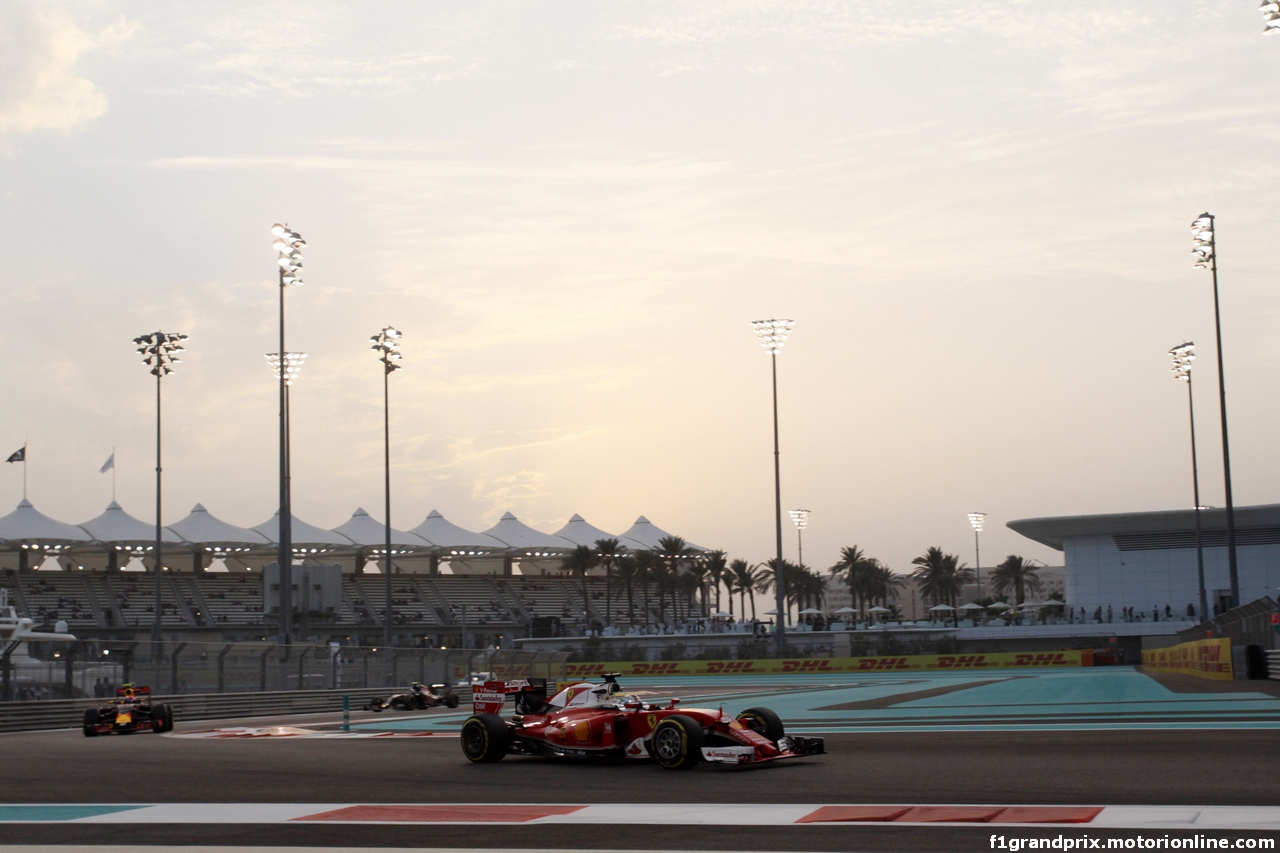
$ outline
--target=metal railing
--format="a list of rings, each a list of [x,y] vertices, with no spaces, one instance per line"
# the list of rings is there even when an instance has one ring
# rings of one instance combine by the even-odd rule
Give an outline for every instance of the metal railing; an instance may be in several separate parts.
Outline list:
[[[421,648],[360,647],[336,645],[171,642],[167,643],[79,641],[67,644],[34,644],[33,658],[14,659],[13,649],[0,655],[0,701],[68,699],[113,695],[116,687],[127,682],[142,684],[168,696],[405,687],[411,681],[454,684],[500,666],[519,676],[563,677],[567,653]]]

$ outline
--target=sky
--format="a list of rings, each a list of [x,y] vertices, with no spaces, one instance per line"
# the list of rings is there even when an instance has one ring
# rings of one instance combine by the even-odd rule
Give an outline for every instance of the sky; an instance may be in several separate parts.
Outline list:
[[[1203,503],[1223,506],[1211,276],[1192,265],[1190,222],[1205,209],[1217,215],[1223,340],[1235,504],[1276,503],[1280,296],[1276,292],[1280,38],[1264,37],[1255,2],[955,0],[549,2],[297,3],[9,0],[0,11],[0,453],[28,445],[27,496],[44,514],[75,524],[97,516],[112,498],[113,474],[98,470],[114,451],[116,500],[140,519],[154,515],[156,388],[131,339],[157,329],[191,336],[181,364],[163,383],[164,523],[179,521],[198,501],[223,520],[252,527],[277,511],[278,395],[264,353],[278,350],[278,289],[270,226],[283,221],[305,237],[304,286],[287,289],[287,349],[310,353],[291,398],[294,514],[313,525],[338,527],[360,506],[383,519],[383,376],[368,339],[386,324],[403,331],[404,370],[390,377],[392,526],[408,530],[435,508],[463,528],[487,529],[506,511],[549,533],[575,514],[618,534],[642,514],[672,534],[756,563],[773,556],[775,535],[771,359],[754,340],[750,320],[789,317],[797,325],[776,362],[783,509],[810,509],[803,560],[822,570],[853,544],[902,573],[931,545],[976,561],[968,511],[989,513],[980,544],[985,567],[1012,553],[1058,565],[1063,556],[1004,527],[1015,518],[1184,508],[1192,503],[1186,386],[1173,382],[1168,348],[1191,339],[1199,345],[1194,387]],[[0,513],[23,498],[23,471],[0,465]],[[797,531],[784,519],[786,558],[796,558]]]

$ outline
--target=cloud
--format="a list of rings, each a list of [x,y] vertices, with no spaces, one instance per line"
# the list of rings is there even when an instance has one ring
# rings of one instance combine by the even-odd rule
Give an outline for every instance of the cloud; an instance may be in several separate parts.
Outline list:
[[[107,96],[91,81],[78,75],[76,67],[81,55],[89,51],[114,44],[127,37],[131,28],[122,21],[93,34],[86,32],[64,14],[56,12],[45,13],[31,6],[15,5],[0,13],[0,135],[29,134],[42,131],[71,132],[103,115],[107,109]]]

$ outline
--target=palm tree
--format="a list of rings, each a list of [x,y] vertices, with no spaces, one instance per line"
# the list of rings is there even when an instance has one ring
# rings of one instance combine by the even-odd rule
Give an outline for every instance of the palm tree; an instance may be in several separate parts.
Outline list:
[[[676,602],[677,587],[676,580],[682,565],[686,563],[694,552],[680,536],[670,536],[659,539],[657,554],[665,568],[660,577],[660,616],[662,616],[662,594],[664,589],[670,589],[672,596],[673,611],[677,609]]]
[[[990,575],[993,590],[997,596],[1003,597],[1011,590],[1015,592],[1017,604],[1022,604],[1026,599],[1027,591],[1037,594],[1041,591],[1042,585],[1037,573],[1037,569],[1027,560],[1020,556],[1010,555],[993,569]]]
[[[583,613],[584,628],[589,627],[589,599],[587,585],[587,574],[590,568],[598,564],[598,558],[589,546],[579,545],[562,560],[561,568],[572,573],[580,574],[582,581]]]
[[[891,598],[896,601],[898,590],[905,588],[908,579],[904,576],[896,574],[887,566],[876,561],[876,566],[871,587],[873,594],[873,600],[878,601],[881,606],[888,607]]]
[[[637,578],[642,583],[644,592],[644,605],[645,623],[646,629],[650,623],[651,607],[650,594],[651,588],[662,571],[664,567],[662,560],[653,551],[639,551],[635,558],[637,565]]]
[[[628,622],[634,622],[634,603],[633,590],[634,582],[639,579],[642,573],[640,562],[637,556],[627,555],[618,559],[616,563],[616,570],[619,579],[623,584],[626,591],[628,607]]]
[[[738,592],[740,603],[740,618],[745,619],[746,609],[746,597],[750,595],[752,610],[752,618],[756,617],[754,596],[759,580],[759,567],[753,566],[743,559],[735,559],[728,565],[728,576],[732,582],[730,588]]]
[[[714,586],[715,596],[714,607],[716,612],[721,611],[721,587],[727,580],[728,567],[725,553],[721,551],[711,551],[706,558],[706,577]]]
[[[625,549],[616,538],[596,539],[595,546],[595,554],[598,564],[603,565],[605,569],[605,626],[611,625],[611,575]]]
[[[843,578],[849,589],[855,607],[862,612],[864,602],[874,601],[875,583],[880,565],[874,558],[870,558],[857,546],[842,547],[840,560],[828,570],[832,576]]]
[[[973,570],[959,563],[957,555],[946,554],[939,548],[930,546],[925,555],[913,559],[912,563],[918,567],[912,575],[918,582],[922,594],[931,598],[935,604],[947,604],[953,607],[965,583],[972,582],[974,577]]]

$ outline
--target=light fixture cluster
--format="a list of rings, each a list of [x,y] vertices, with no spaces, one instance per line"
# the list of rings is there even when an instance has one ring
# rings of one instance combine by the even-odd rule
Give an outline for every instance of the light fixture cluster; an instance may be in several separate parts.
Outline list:
[[[25,543],[20,546],[22,549],[52,551],[59,551],[73,547],[68,545],[57,545],[33,543],[29,544]]]
[[[291,386],[294,380],[298,377],[307,357],[307,353],[295,352],[284,352],[283,357],[284,384]],[[274,375],[277,379],[281,379],[282,361],[280,353],[268,353],[264,355],[268,361]]]
[[[285,226],[277,223],[272,227],[271,232],[276,238],[272,246],[278,253],[277,262],[281,268],[281,285],[293,284],[298,285],[304,284],[301,278],[302,258],[301,250],[307,246],[301,235]]]
[[[385,372],[389,374],[403,367],[400,363],[402,356],[398,348],[402,333],[392,327],[386,326],[378,334],[370,338],[371,349],[380,353],[379,358],[384,364]]]
[[[781,349],[796,322],[789,319],[752,320],[751,325],[763,348],[771,355],[776,355]]]
[[[205,546],[204,551],[211,552],[218,556],[225,556],[233,553],[246,552],[253,550],[249,547],[235,547]]]
[[[1206,212],[1197,217],[1191,225],[1193,240],[1193,248],[1192,253],[1195,257],[1195,267],[1210,268],[1213,264],[1216,251],[1214,231],[1214,217]]]
[[[150,545],[139,545],[127,546],[118,545],[114,546],[116,551],[122,551],[135,554],[139,554],[154,550],[154,546]]]
[[[547,557],[558,556],[557,552],[543,551],[526,551],[522,556],[529,557]]]
[[[305,554],[329,553],[335,549],[329,548],[317,548],[293,547],[291,551],[295,554],[307,555]]]
[[[188,339],[188,335],[177,333],[165,333],[157,330],[157,332],[140,336],[134,339],[134,343],[138,345],[137,353],[144,355],[143,362],[150,367],[152,375],[163,376],[173,372],[173,365],[181,361],[175,354],[186,351],[182,343]]]
[[[1264,18],[1264,34],[1271,34],[1280,30],[1280,3],[1273,0],[1264,0],[1259,7],[1259,12],[1263,14]]]
[[[798,529],[802,530],[806,528],[810,511],[805,509],[796,509],[788,511],[793,522]]]
[[[987,516],[987,513],[977,512],[970,512],[968,515],[968,519],[975,532],[982,532],[984,523]]]
[[[452,550],[448,553],[452,556],[483,556],[488,554],[488,551],[480,550]]]
[[[1189,382],[1193,362],[1196,357],[1194,351],[1194,342],[1186,342],[1168,350],[1174,362],[1173,372],[1175,380]]]
[[[391,555],[406,555],[414,552],[410,549],[392,549],[390,552]],[[383,554],[388,553],[384,547],[383,549],[371,549],[370,554]]]

